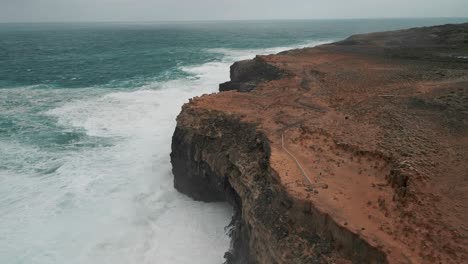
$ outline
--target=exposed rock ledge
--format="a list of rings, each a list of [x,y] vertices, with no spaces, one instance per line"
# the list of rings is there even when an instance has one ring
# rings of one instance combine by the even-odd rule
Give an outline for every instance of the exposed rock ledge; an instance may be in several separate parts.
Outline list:
[[[177,127],[173,137],[171,157],[175,188],[201,202],[228,200],[235,208],[232,236],[233,249],[225,256],[230,263],[461,263],[468,258],[468,208],[468,183],[468,24],[460,24],[354,36],[337,43],[265,56],[235,64],[231,69],[231,81],[220,86],[221,90],[237,90],[199,97],[184,105],[177,119]]]

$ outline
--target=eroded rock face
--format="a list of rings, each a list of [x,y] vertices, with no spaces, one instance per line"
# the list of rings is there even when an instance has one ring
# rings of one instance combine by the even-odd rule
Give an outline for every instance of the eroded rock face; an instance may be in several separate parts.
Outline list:
[[[197,200],[206,201],[214,201],[227,200],[236,210],[231,224],[232,250],[225,255],[227,263],[239,264],[252,263],[323,263],[342,258],[338,252],[350,259],[360,263],[386,263],[384,254],[376,248],[371,246],[357,236],[338,226],[325,214],[307,203],[288,196],[280,182],[277,173],[269,166],[270,144],[264,134],[256,129],[256,125],[244,122],[237,117],[214,111],[207,111],[186,105],[177,119],[178,123],[173,139],[171,158],[174,176],[174,185],[177,190]]]
[[[173,137],[171,158],[174,176],[174,185],[177,190],[188,195],[196,200],[208,201],[228,201],[234,208],[235,213],[231,223],[232,250],[225,255],[227,263],[256,263],[250,247],[251,232],[250,227],[247,223],[250,213],[251,202],[249,201],[256,192],[261,191],[263,187],[255,182],[266,173],[265,169],[268,165],[268,144],[260,133],[256,132],[255,125],[240,122],[238,118],[230,117],[221,113],[202,111],[198,111],[184,106],[183,112],[179,115],[177,127]],[[242,175],[249,175],[242,180]],[[205,126],[208,122],[211,126]]]
[[[290,51],[236,63],[231,69],[231,82],[220,85],[220,89],[229,91],[195,98],[184,106],[177,120],[177,127],[173,137],[171,159],[176,189],[196,199],[209,202],[227,200],[236,211],[232,221],[232,250],[225,255],[228,263],[290,264],[295,263],[461,263],[468,258],[468,242],[466,234],[467,210],[463,205],[468,203],[466,175],[468,168],[468,47],[468,24],[461,24],[354,36],[342,42],[306,49]]]
[[[276,80],[286,75],[285,73],[278,68],[266,63],[261,57],[257,57],[252,60],[247,60],[236,62],[230,67],[230,77],[231,81],[225,83],[219,84],[219,90],[224,91],[235,90],[241,92],[248,92],[254,89],[259,83],[272,80]]]

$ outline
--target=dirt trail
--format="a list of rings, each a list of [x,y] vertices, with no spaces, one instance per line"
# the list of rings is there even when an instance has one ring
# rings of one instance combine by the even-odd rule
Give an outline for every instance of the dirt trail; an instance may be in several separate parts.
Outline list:
[[[271,147],[270,166],[277,173],[282,186],[290,196],[297,200],[306,202],[332,218],[336,223],[384,252],[389,263],[462,263],[468,259],[468,60],[468,24],[461,24],[354,36],[337,43],[255,58],[257,67],[266,67],[275,74],[269,81],[267,73],[262,75],[262,82],[253,84],[249,76],[249,92],[228,91],[195,99],[188,107],[196,112],[203,109],[238,117],[242,122],[253,124],[267,137]],[[229,83],[223,86],[226,91],[237,86]]]

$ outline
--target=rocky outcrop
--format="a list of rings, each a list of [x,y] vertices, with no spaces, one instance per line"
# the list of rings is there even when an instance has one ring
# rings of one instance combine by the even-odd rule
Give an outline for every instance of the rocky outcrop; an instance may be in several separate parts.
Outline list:
[[[267,63],[260,57],[256,57],[255,59],[251,60],[247,60],[236,62],[230,67],[230,77],[231,81],[226,82],[219,85],[219,90],[224,91],[235,90],[241,92],[248,92],[252,90],[260,83],[267,81],[276,80],[286,76],[286,73],[278,68]]]
[[[308,49],[295,50],[237,63],[231,67],[231,81],[219,87],[229,91],[195,98],[182,107],[173,138],[171,158],[175,188],[197,200],[206,201],[227,201],[234,207],[235,213],[231,225],[232,250],[224,255],[229,263],[461,263],[468,258],[468,243],[466,234],[468,218],[466,173],[468,169],[468,78],[467,56],[468,24],[461,24],[355,36],[341,42]]]
[[[232,251],[226,254],[227,263],[321,263],[340,258],[334,251],[338,250],[357,263],[385,263],[385,256],[381,251],[365,242],[356,235],[339,226],[325,213],[315,208],[309,203],[289,196],[279,180],[277,172],[269,166],[270,152],[270,143],[263,133],[257,130],[255,124],[243,122],[238,118],[221,112],[207,111],[186,106],[178,118],[178,124],[173,138],[171,158],[173,166],[175,188],[197,200],[210,202],[224,200],[228,201],[236,209],[232,222]]]

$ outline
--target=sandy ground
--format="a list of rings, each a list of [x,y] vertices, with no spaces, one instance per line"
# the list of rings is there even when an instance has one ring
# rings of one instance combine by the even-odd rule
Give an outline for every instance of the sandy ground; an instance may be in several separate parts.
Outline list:
[[[454,28],[443,27],[356,36],[339,43],[260,57],[265,61],[287,72],[288,76],[281,79],[262,83],[252,92],[246,93],[231,91],[201,97],[194,102],[193,107],[212,109],[241,116],[242,120],[255,123],[267,135],[272,147],[271,165],[278,173],[285,188],[292,196],[309,201],[317,208],[331,216],[335,221],[386,252],[391,263],[463,263],[468,257],[468,58],[468,30],[468,23]]]

